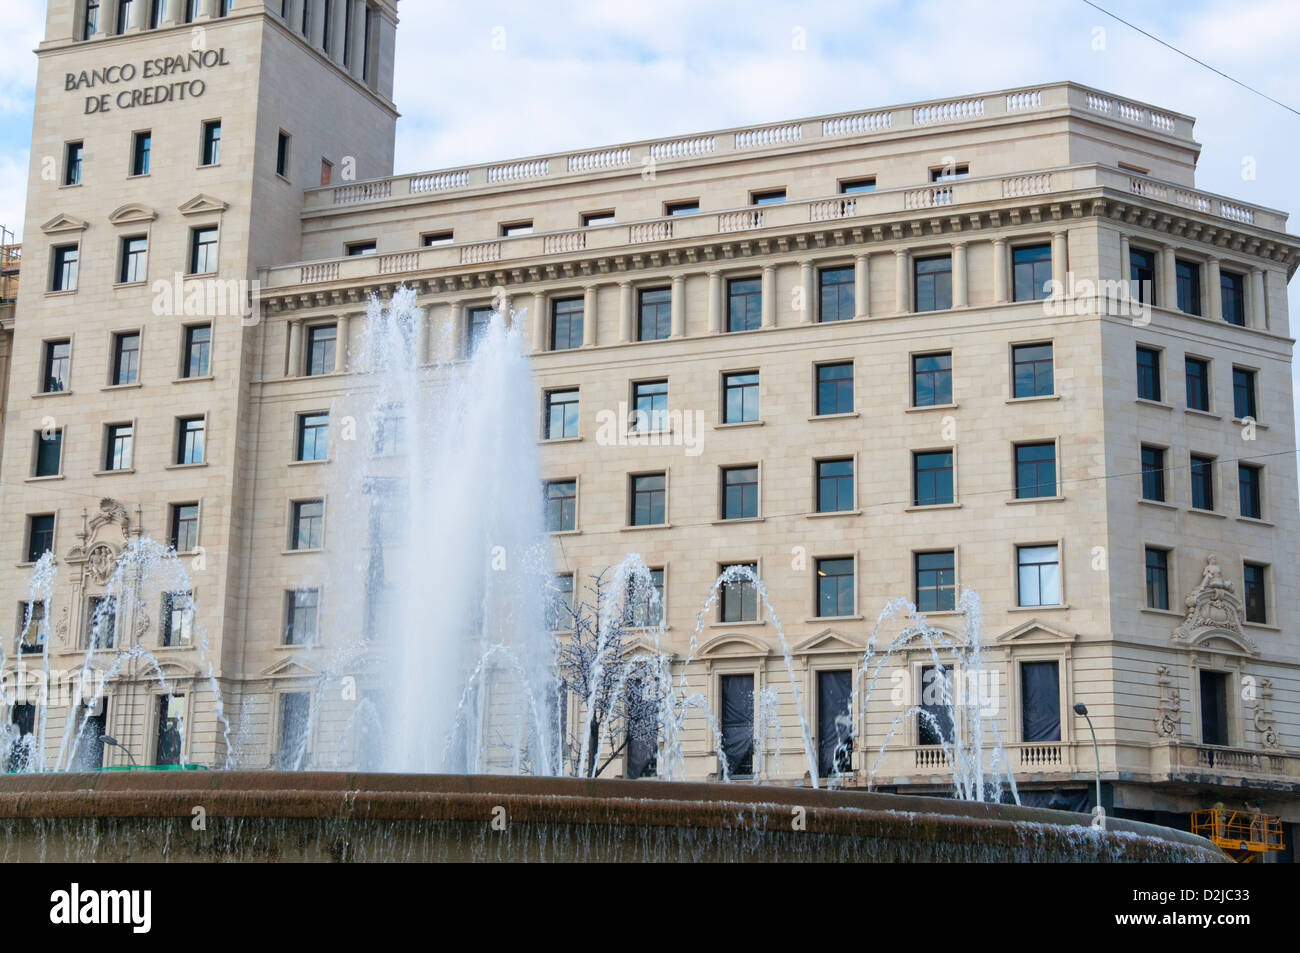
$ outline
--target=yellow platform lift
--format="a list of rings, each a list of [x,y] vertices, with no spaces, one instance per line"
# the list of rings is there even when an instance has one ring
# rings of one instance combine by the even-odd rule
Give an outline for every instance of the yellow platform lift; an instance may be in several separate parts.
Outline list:
[[[1222,806],[1193,812],[1191,818],[1192,832],[1216,843],[1235,863],[1253,863],[1270,851],[1284,849],[1281,817],[1250,810],[1234,810]]]

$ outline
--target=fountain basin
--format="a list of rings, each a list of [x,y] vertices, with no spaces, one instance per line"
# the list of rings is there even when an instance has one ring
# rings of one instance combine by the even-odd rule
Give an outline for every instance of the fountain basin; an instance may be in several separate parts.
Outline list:
[[[1221,862],[1227,859],[1217,847],[1195,835],[1136,822],[1108,818],[1107,830],[1093,830],[1089,816],[1050,810],[922,797],[753,785],[498,776],[218,771],[16,775],[0,777],[0,861],[388,861],[523,861],[680,862],[779,861]]]

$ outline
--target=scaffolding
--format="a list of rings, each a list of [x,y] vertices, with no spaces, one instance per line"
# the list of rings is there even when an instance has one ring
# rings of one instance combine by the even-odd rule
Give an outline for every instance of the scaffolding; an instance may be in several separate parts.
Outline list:
[[[1192,832],[1214,842],[1236,863],[1251,863],[1263,857],[1267,852],[1284,848],[1281,817],[1252,810],[1239,810],[1217,807],[1193,812],[1191,818]]]
[[[17,299],[19,272],[21,260],[21,244],[17,242],[15,234],[6,227],[0,225],[0,303],[12,303]]]

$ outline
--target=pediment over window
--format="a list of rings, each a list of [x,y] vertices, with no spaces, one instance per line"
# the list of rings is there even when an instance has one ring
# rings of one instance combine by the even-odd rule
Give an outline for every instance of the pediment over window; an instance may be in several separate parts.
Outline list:
[[[1200,651],[1221,653],[1231,655],[1259,655],[1259,649],[1255,643],[1241,634],[1227,629],[1205,629],[1194,634],[1184,643],[1187,647]]]
[[[915,631],[905,638],[895,637],[895,642],[880,641],[875,648],[878,653],[889,651],[930,651],[931,645],[920,631]],[[940,651],[946,651],[965,644],[965,637],[948,628],[927,623],[928,627],[939,634],[931,639],[934,648]]]
[[[84,231],[88,226],[87,221],[63,213],[56,216],[42,225],[41,230],[48,234],[52,234]]]
[[[1036,619],[1031,619],[997,636],[996,642],[1001,643],[1015,642],[1020,643],[1051,643],[1072,642],[1077,639],[1077,634],[1044,623]]]
[[[196,678],[199,674],[198,667],[173,659],[163,659],[158,661],[158,668],[161,673],[163,681],[174,688],[174,682]]]
[[[177,208],[184,215],[194,215],[224,212],[228,208],[228,204],[205,194],[200,193]]]
[[[700,648],[699,657],[703,659],[742,656],[747,657],[766,656],[772,653],[770,647],[750,637],[734,633],[727,633],[711,639]]]
[[[131,203],[120,207],[109,215],[109,222],[113,224],[127,224],[151,222],[157,219],[159,213],[143,204]]]
[[[630,654],[637,656],[666,656],[670,659],[676,659],[675,654],[662,644],[656,646],[653,640],[644,635],[639,635],[629,643]]]
[[[860,640],[832,628],[826,628],[792,647],[792,653],[796,655],[815,653],[829,653],[848,652],[861,653],[866,645]]]
[[[293,658],[285,658],[260,672],[260,677],[271,678],[317,677],[320,673],[315,668],[306,665]]]

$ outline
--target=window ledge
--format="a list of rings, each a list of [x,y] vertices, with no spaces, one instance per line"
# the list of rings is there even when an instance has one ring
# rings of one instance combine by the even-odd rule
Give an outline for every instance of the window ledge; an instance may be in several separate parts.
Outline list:
[[[851,419],[861,417],[859,412],[854,411],[852,412],[845,412],[839,413],[814,415],[808,418],[808,422]]]
[[[1243,621],[1242,626],[1250,628],[1274,632],[1281,632],[1283,627],[1274,624],[1266,623]]]
[[[1203,509],[1195,507],[1189,507],[1188,513],[1219,519],[1227,519],[1227,514],[1211,510]]]
[[[1184,407],[1184,413],[1209,419],[1218,420],[1222,420],[1222,415],[1214,412],[1187,407]]]
[[[1258,518],[1240,516],[1236,518],[1236,521],[1244,523],[1269,528],[1274,527],[1274,523],[1270,521]]]
[[[543,438],[538,441],[538,445],[542,446],[554,444],[561,444],[581,442],[584,438],[580,436],[553,438]]]
[[[939,510],[953,510],[963,508],[961,502],[951,502],[953,503],[931,504],[914,504],[904,508],[904,512],[919,512]]]
[[[297,460],[289,461],[287,465],[291,467],[297,467],[319,465],[328,464],[332,462],[332,458],[326,458],[319,459]]]
[[[68,290],[48,291],[43,295],[47,298],[53,298],[74,295],[76,294],[76,289],[66,289]]]
[[[1269,429],[1268,425],[1260,422],[1257,419],[1253,421],[1253,426],[1258,430],[1267,430]],[[1231,419],[1234,424],[1245,426],[1246,422],[1244,418],[1233,416]]]
[[[751,421],[744,421],[725,423],[719,423],[714,425],[714,429],[718,430],[729,429],[736,429],[760,426],[764,425],[765,421],[761,420]]]
[[[633,531],[660,530],[671,529],[673,524],[666,522],[658,524],[646,524],[640,525],[628,524],[621,527],[622,531],[628,532]]]
[[[1054,392],[1053,394],[1028,396],[1024,397],[1013,397],[1006,400],[1006,404],[1012,404],[1029,403],[1061,400],[1060,395]]]
[[[927,618],[936,617],[954,617],[964,615],[961,611],[956,609],[944,610],[922,610],[918,609],[917,612],[919,615],[923,615]]]
[[[142,382],[138,380],[134,382],[124,384],[108,385],[101,387],[101,391],[115,391],[142,388]]]
[[[1162,609],[1141,604],[1138,608],[1140,613],[1144,613],[1158,615],[1180,618],[1185,618],[1185,613],[1169,609]]]
[[[37,392],[32,394],[33,399],[58,397],[65,396],[70,396],[75,392],[69,388],[68,390],[58,391]]]
[[[1067,499],[1062,495],[1058,494],[1050,496],[1014,498],[1004,501],[1008,505],[1017,505],[1050,502],[1059,502]]]
[[[714,526],[765,522],[766,517],[760,517],[732,518],[721,518],[711,521]]]
[[[1005,611],[1012,613],[1034,612],[1041,611],[1054,611],[1067,610],[1070,608],[1069,604],[1051,604],[1049,605],[1021,606],[1008,607]]]
[[[136,472],[134,468],[123,468],[125,469],[105,470],[98,470],[93,472],[92,476],[103,476],[116,475],[133,474]]]
[[[284,549],[281,550],[281,555],[292,555],[315,554],[320,554],[325,552],[324,547],[316,547],[318,548]]]
[[[863,513],[859,507],[851,510],[816,512],[805,514],[808,519],[822,519],[847,516],[859,516]]]
[[[576,529],[547,531],[549,536],[572,536],[581,534],[583,530],[574,528]]]
[[[1173,405],[1162,401],[1156,401],[1140,397],[1133,400],[1135,404],[1171,411],[1174,409]]]
[[[717,621],[708,624],[708,628],[728,628],[759,627],[766,626],[768,623],[764,620],[749,620],[747,621],[737,621],[733,622]]]
[[[205,376],[183,377],[173,379],[172,383],[176,384],[196,382],[211,381],[215,379],[213,375],[203,375]]]
[[[60,474],[41,476],[33,476],[25,478],[24,482],[28,483],[45,482],[65,479],[64,474],[60,473]]]
[[[954,403],[940,404],[920,406],[911,406],[906,408],[905,412],[910,413],[919,413],[931,411],[946,410],[953,410],[958,408],[960,404]]]
[[[1161,509],[1174,510],[1178,509],[1178,505],[1164,501],[1160,501],[1143,498],[1139,498],[1136,502],[1140,505],[1148,506]]]
[[[631,429],[627,430],[624,435],[626,439],[634,441],[645,440],[656,438],[670,437],[674,431],[670,428],[640,431],[642,430]]]
[[[208,461],[200,461],[200,462],[180,464],[169,464],[164,467],[165,470],[181,470],[202,468],[209,466]]]
[[[148,284],[147,280],[136,280],[138,281],[122,282],[117,282],[113,283],[112,287],[114,290],[123,289],[129,289],[142,287],[146,287]]]
[[[855,614],[851,615],[823,616],[816,616],[805,618],[803,622],[813,624],[831,622],[860,621],[864,619],[863,614]]]

